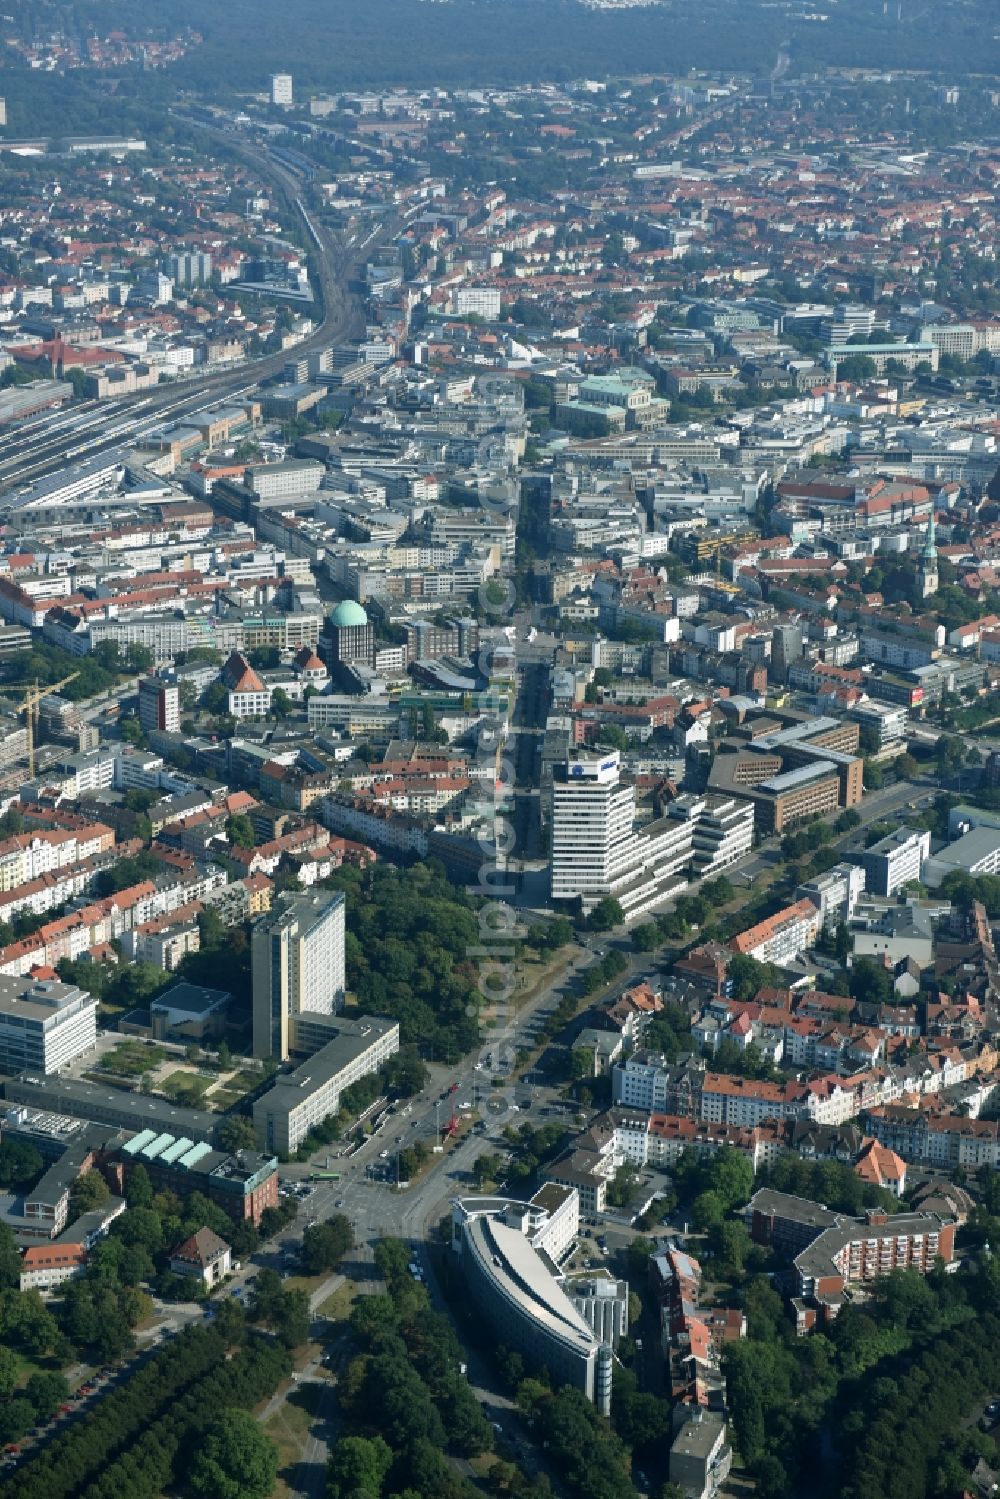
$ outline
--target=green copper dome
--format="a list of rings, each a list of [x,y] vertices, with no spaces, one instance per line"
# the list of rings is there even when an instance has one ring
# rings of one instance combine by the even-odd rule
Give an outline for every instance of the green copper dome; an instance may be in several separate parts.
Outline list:
[[[356,602],[352,600],[344,600],[336,608],[330,617],[330,622],[334,627],[343,628],[366,627],[369,622],[365,610]]]

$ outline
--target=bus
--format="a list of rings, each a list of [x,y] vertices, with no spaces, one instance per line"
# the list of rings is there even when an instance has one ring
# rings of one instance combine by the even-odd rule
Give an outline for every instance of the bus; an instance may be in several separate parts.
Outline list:
[[[341,1180],[341,1175],[340,1171],[322,1170],[311,1172],[310,1181],[315,1182],[336,1182]]]

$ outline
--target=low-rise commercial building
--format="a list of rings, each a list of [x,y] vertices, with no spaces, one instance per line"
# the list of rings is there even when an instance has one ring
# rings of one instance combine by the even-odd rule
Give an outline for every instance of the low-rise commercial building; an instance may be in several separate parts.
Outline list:
[[[303,1018],[317,1026],[325,1021],[325,1033],[332,1037],[294,1071],[278,1078],[274,1086],[254,1103],[253,1119],[260,1148],[287,1156],[295,1151],[312,1128],[339,1110],[342,1091],[358,1080],[379,1070],[399,1049],[399,1024],[379,1016],[365,1016],[357,1020],[310,1015]]]
[[[4,1099],[54,1114],[59,1114],[127,1130],[141,1131],[155,1125],[158,1132],[167,1131],[179,1137],[189,1137],[193,1141],[213,1142],[223,1120],[221,1115],[172,1104],[163,1099],[139,1094],[130,1094],[110,1086],[58,1075],[41,1076],[26,1072],[16,1079],[3,1082]]]
[[[923,882],[935,890],[949,873],[958,872],[971,876],[994,875],[1000,871],[1000,829],[983,824],[972,828],[955,841],[927,858],[923,868]]]

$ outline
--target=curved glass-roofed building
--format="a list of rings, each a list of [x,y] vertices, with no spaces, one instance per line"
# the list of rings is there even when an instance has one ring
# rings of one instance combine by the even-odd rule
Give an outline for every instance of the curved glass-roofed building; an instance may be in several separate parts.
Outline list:
[[[460,1250],[466,1283],[476,1303],[503,1343],[546,1365],[556,1381],[578,1388],[606,1414],[610,1411],[612,1354],[610,1348],[599,1340],[558,1281],[555,1263],[525,1235],[525,1221],[517,1205],[501,1199],[466,1200],[457,1205],[455,1247]],[[512,1208],[515,1227],[504,1221]]]

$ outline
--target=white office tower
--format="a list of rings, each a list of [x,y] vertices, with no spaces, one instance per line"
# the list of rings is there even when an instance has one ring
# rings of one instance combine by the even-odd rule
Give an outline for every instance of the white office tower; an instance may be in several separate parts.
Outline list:
[[[553,768],[551,839],[551,895],[553,900],[581,900],[585,911],[593,908],[604,897],[617,899],[629,920],[685,889],[686,879],[676,877],[691,860],[694,824],[690,821],[663,817],[636,831],[634,787],[620,784],[620,759],[616,751],[602,757],[575,759]]]
[[[342,1007],[345,983],[345,900],[341,892],[318,891],[310,894],[281,894],[270,911],[255,924],[252,935],[253,1043],[254,1056],[286,1061],[295,1044],[295,1023],[298,1016],[334,1016]]]
[[[278,106],[290,106],[293,102],[293,82],[292,75],[285,73],[277,73],[271,76],[271,104]]]

